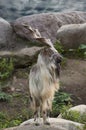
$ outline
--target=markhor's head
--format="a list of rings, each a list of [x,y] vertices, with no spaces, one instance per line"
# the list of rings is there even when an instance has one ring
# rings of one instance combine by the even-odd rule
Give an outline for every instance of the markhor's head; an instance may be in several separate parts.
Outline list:
[[[59,63],[60,64],[62,60],[62,56],[59,54],[55,48],[47,47],[43,49],[40,53],[38,57],[38,60],[41,60],[41,57],[43,61],[46,65],[51,64],[53,64],[51,63],[55,64],[57,67]]]

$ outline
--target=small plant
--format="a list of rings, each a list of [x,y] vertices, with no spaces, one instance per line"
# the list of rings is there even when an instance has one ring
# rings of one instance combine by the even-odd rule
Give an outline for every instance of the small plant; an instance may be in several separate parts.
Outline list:
[[[13,62],[12,58],[1,58],[0,61],[0,101],[8,101],[13,97],[11,95],[4,92],[3,91],[2,89],[6,81],[6,79],[8,79],[12,74],[14,67],[13,66]]]
[[[68,53],[70,57],[71,54],[74,56],[78,58],[78,57],[81,58],[86,58],[86,45],[82,44],[77,48],[75,49],[70,49],[65,51],[66,56]]]
[[[20,115],[20,120],[21,118],[22,122],[29,119],[33,117],[33,111],[31,109],[27,110],[28,109],[23,109],[22,111],[22,115]]]
[[[81,44],[77,50],[76,50],[80,57],[82,57],[86,58],[86,45],[85,44]]]
[[[86,122],[85,125],[84,125],[82,130],[86,130]]]
[[[61,41],[56,41],[56,42],[54,46],[56,49],[56,51],[57,49],[59,53],[63,54],[64,53],[64,49],[60,42]]]
[[[9,94],[2,92],[0,92],[0,101],[10,101],[12,98],[13,97]]]
[[[4,80],[10,77],[13,71],[14,67],[13,66],[13,62],[12,58],[1,58],[0,61],[0,80]]]
[[[62,117],[65,119],[73,121],[84,124],[86,124],[86,113],[80,114],[80,112],[76,111],[71,111],[73,110],[69,111],[64,111],[66,112],[62,113]]]
[[[28,120],[31,116],[32,118],[32,113],[29,109],[29,112],[28,110],[24,110],[22,114],[20,114],[20,113],[15,115],[15,117],[11,117],[5,112],[0,112],[0,129],[1,130],[1,128],[6,128],[20,125],[20,124],[26,120]]]
[[[14,120],[10,120],[6,127],[11,127],[20,125],[21,121],[20,119],[12,119]]]
[[[22,122],[20,118],[17,118],[19,117],[12,119],[13,118],[9,118],[9,117],[6,113],[2,112],[0,112],[0,130],[2,128],[6,128],[14,126],[17,126]]]
[[[74,49],[70,48],[71,49],[64,49],[64,48],[58,40],[55,44],[55,48],[59,51],[58,52],[65,56],[70,57],[74,57],[79,58],[77,57],[82,58],[86,58],[86,44],[81,44],[78,48]]]
[[[52,116],[56,117],[54,116],[59,116],[57,115],[63,112],[67,109],[69,109],[72,105],[71,104],[72,98],[71,100],[70,94],[63,92],[56,92],[55,97],[53,102],[52,115]]]
[[[63,55],[64,55],[64,51],[65,52],[63,47],[59,41],[58,40],[55,44],[55,47],[57,51]],[[62,68],[63,67],[67,64],[66,63],[67,60],[64,56],[61,64]]]

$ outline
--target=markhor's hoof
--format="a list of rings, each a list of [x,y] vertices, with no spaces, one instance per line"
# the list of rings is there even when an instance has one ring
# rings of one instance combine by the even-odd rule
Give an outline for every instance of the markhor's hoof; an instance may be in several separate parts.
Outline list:
[[[50,125],[50,123],[48,122],[43,123],[46,125]]]
[[[36,126],[39,126],[41,124],[39,123],[35,123]]]

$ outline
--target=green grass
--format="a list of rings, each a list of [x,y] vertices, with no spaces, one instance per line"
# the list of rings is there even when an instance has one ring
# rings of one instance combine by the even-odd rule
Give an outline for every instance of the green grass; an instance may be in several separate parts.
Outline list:
[[[13,59],[11,58],[0,58],[0,101],[9,101],[11,99],[11,95],[4,92],[2,90],[4,86],[5,83],[6,85],[6,82],[12,75],[14,68],[13,63]]]
[[[29,106],[28,107],[29,103],[29,98],[27,94],[25,93],[26,94],[18,93],[15,92],[10,95],[9,94],[4,96],[7,96],[5,97],[4,97],[3,101],[2,106],[4,102],[5,103],[6,103],[5,109],[1,109],[0,114],[0,129],[3,128],[7,128],[17,126],[19,125],[26,120],[31,119],[29,118],[33,117],[33,113]],[[10,111],[7,109],[10,108]],[[11,95],[11,99],[10,97]]]
[[[65,119],[73,121],[84,124],[86,124],[86,113],[80,114],[80,112],[76,111],[64,111],[66,112],[62,113],[62,117]]]
[[[81,129],[80,127],[79,130],[86,130],[86,112],[82,114],[79,113],[81,112],[75,111],[70,110],[72,111],[70,111],[66,110],[65,112],[61,114],[62,116],[62,118],[76,122],[84,124],[83,128]]]
[[[64,49],[64,48],[58,40],[55,44],[55,47],[58,51],[60,53],[65,57],[79,58],[81,58],[85,59],[86,57],[86,44],[81,44],[78,48],[74,49],[70,48],[71,49]]]
[[[71,101],[72,103],[71,95],[67,93],[63,92],[59,92],[61,91],[57,92],[56,91],[55,97],[53,103],[52,111],[51,115],[54,117],[56,117],[61,113],[68,109],[72,106]]]
[[[19,125],[22,121],[21,119],[17,117],[18,118],[11,119],[13,118],[8,118],[10,117],[6,114],[8,113],[2,112],[0,112],[0,130],[2,128],[6,128],[15,126]]]
[[[59,41],[56,41],[55,45],[54,46],[57,51],[62,54],[64,54],[64,48]]]
[[[12,99],[12,95],[8,94],[4,92],[0,92],[0,101],[7,101],[8,102]]]
[[[3,80],[5,80],[9,78],[11,76],[14,69],[13,62],[12,58],[0,58],[0,82]]]
[[[31,118],[33,113],[32,112],[31,110],[23,109],[22,108],[22,113],[16,114],[16,115],[12,117],[12,115],[10,118],[9,114],[8,114],[5,112],[0,112],[0,129],[3,128],[7,128],[17,126],[19,125],[26,120],[30,119]]]

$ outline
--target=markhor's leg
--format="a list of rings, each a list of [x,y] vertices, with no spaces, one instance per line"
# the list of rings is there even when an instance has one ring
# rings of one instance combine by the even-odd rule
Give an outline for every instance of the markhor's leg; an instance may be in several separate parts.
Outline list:
[[[34,117],[35,125],[40,125],[40,107],[37,107],[35,112],[34,113]]]
[[[43,121],[45,125],[50,125],[49,120],[48,122],[47,111],[43,111]]]
[[[42,113],[43,119],[43,123],[47,125],[51,125],[50,124],[48,120],[48,110],[47,106],[48,108],[47,103],[45,100],[42,105]]]

